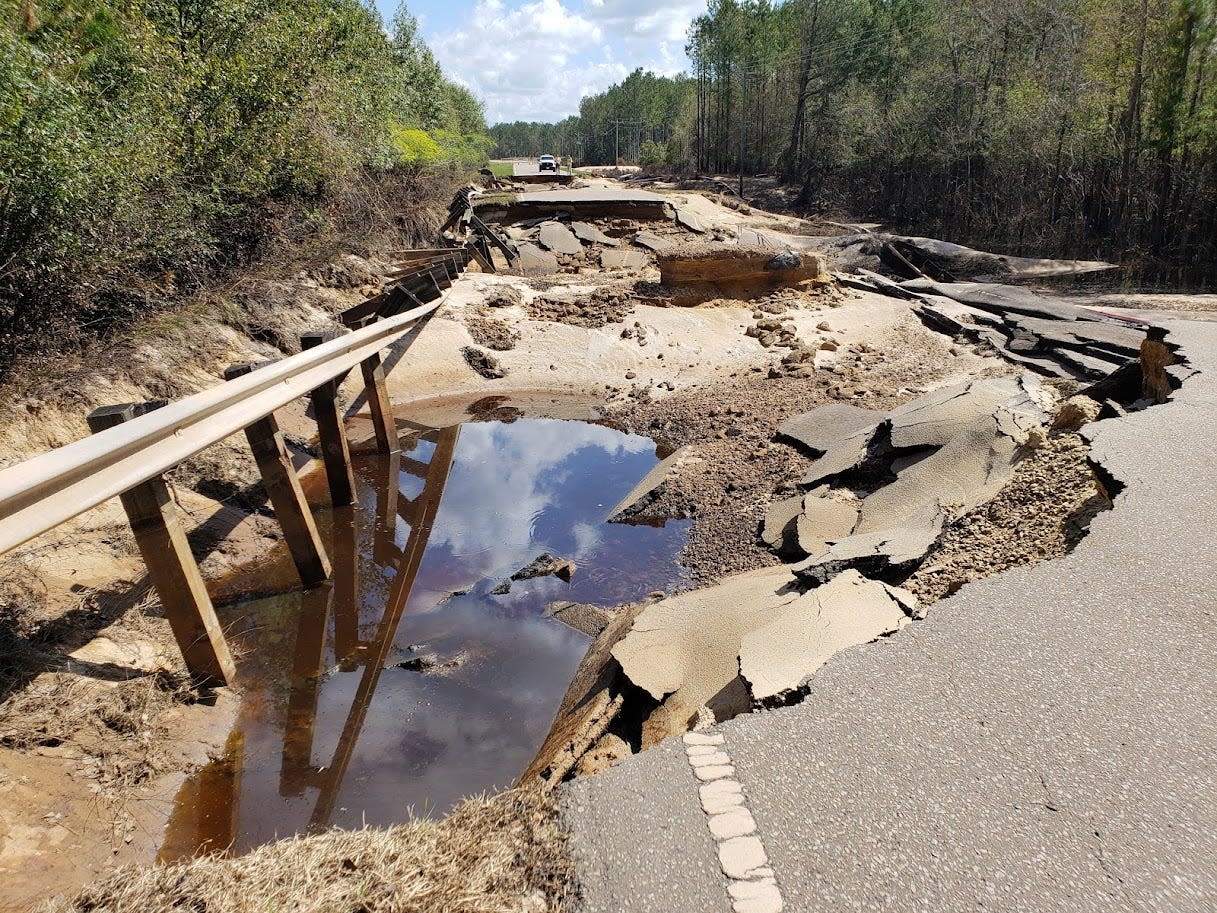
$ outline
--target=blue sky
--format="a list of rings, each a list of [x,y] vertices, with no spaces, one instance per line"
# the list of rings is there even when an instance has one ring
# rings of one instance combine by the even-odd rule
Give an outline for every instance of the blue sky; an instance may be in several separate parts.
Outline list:
[[[687,68],[684,46],[688,23],[705,9],[705,0],[479,0],[475,2],[446,2],[442,0],[414,0],[406,5],[420,21],[422,33],[449,77],[467,86],[484,102],[488,123],[517,120],[555,121],[578,111],[579,100],[585,95],[603,90],[639,66],[667,76]],[[397,7],[396,0],[376,0],[387,22]]]

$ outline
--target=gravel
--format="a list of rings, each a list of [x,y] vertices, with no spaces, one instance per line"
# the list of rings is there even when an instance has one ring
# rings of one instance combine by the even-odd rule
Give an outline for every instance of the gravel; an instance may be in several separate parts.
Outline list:
[[[936,381],[947,372],[951,358],[947,341],[927,336],[916,327],[902,326],[885,338],[867,344],[865,352],[849,352],[838,363],[838,372],[817,371],[810,377],[771,376],[761,369],[732,376],[721,384],[680,392],[661,399],[610,405],[605,418],[627,432],[648,436],[669,449],[696,444],[695,456],[701,458],[674,473],[648,512],[648,519],[693,518],[693,524],[680,560],[700,585],[735,573],[777,563],[776,557],[759,542],[757,533],[770,503],[796,493],[795,484],[812,461],[810,455],[774,441],[777,427],[788,418],[835,400],[884,411],[916,396],[908,389]]]

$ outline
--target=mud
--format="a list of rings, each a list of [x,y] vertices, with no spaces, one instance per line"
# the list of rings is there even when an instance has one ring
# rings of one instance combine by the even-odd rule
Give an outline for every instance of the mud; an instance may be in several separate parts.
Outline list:
[[[545,295],[536,298],[528,304],[529,317],[534,320],[564,323],[568,325],[589,328],[598,328],[623,321],[634,309],[637,300],[628,288],[598,288],[589,295],[578,295],[568,299]]]

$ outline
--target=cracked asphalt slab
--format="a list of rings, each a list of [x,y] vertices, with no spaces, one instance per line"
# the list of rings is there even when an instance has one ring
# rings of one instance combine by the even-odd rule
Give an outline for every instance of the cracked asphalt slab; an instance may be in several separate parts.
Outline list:
[[[1168,403],[1085,428],[1094,459],[1126,487],[1074,552],[1065,558],[1005,572],[972,584],[932,608],[929,617],[884,640],[840,653],[815,675],[807,698],[796,706],[743,716],[720,727],[789,910],[1211,911],[1217,907],[1217,456],[1217,323],[1162,321],[1197,371]],[[565,821],[572,831],[587,910],[697,911],[731,908],[680,748],[664,746],[566,789]]]

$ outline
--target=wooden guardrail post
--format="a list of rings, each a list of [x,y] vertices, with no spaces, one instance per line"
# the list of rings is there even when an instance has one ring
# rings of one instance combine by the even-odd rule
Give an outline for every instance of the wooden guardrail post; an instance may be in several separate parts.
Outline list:
[[[343,417],[337,401],[338,388],[342,378],[335,378],[314,389],[310,395],[319,436],[332,504],[337,507],[350,506],[355,502],[356,484],[343,422]],[[306,350],[343,335],[335,331],[312,331],[301,336],[301,346]]]
[[[383,363],[380,354],[376,353],[363,361],[360,365],[379,454],[390,454],[399,451],[400,445],[396,422],[389,400]]]
[[[245,433],[295,566],[305,587],[314,587],[330,578],[331,566],[281,432],[273,413],[246,427]],[[230,366],[225,372],[225,381],[246,375],[258,367],[253,362]]]
[[[170,493],[163,477],[157,476],[119,495],[139,548],[189,671],[199,684],[222,687],[233,680],[235,667],[218,619],[183,529],[178,521]],[[100,408],[88,416],[89,429],[96,433],[133,419],[138,409],[135,403]]]

